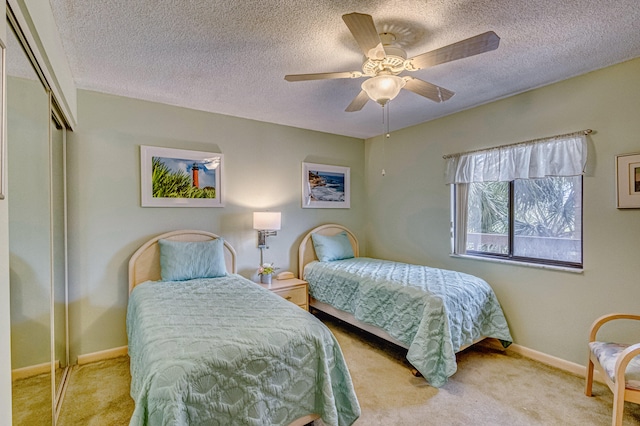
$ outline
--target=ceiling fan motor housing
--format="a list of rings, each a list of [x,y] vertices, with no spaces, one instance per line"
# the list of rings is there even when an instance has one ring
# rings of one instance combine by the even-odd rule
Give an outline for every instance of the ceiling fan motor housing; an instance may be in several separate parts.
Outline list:
[[[395,46],[385,45],[384,48],[386,56],[381,60],[376,59],[366,58],[362,67],[364,75],[374,76],[383,71],[396,75],[405,70],[406,52],[402,49]]]

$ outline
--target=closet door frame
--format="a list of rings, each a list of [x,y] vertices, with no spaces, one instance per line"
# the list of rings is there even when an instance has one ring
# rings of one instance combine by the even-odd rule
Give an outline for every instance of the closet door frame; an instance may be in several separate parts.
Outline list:
[[[0,70],[1,74],[0,85],[0,147],[0,200],[4,200],[6,191],[5,167],[6,147],[6,125],[5,127],[6,119],[6,64],[6,20],[5,18],[0,39]]]
[[[12,401],[11,358],[10,345],[5,343],[10,342],[11,319],[10,314],[9,254],[8,229],[8,202],[4,200],[5,188],[5,168],[6,114],[6,95],[5,84],[6,80],[5,63],[5,55],[7,39],[6,19],[1,19],[0,24],[0,46],[2,63],[0,67],[0,106],[1,110],[0,123],[0,191],[2,195],[0,202],[0,248],[0,344],[0,391],[0,424],[10,424],[12,420]]]
[[[62,405],[67,384],[68,375],[70,370],[69,343],[68,291],[68,285],[67,210],[67,173],[66,150],[66,127],[60,114],[53,102],[53,94],[49,89],[49,108],[51,116],[49,123],[50,198],[50,219],[51,223],[50,248],[52,270],[51,271],[50,319],[51,331],[51,366],[53,413],[54,421],[57,421]],[[63,209],[62,213],[63,231],[63,265],[56,265],[55,256],[56,245],[54,240],[55,234],[55,201],[53,197],[54,192],[54,135],[55,131],[54,126],[59,126],[62,131],[62,183]],[[57,275],[55,268],[58,266],[63,268],[64,304],[64,366],[59,384],[56,379],[57,362],[56,345],[56,314],[55,310],[56,298],[55,284]]]

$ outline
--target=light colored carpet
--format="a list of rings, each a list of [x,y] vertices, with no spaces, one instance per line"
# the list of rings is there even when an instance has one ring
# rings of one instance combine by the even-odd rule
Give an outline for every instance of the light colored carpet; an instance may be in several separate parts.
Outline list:
[[[51,425],[53,415],[51,402],[52,398],[51,383],[51,374],[48,373],[13,381],[12,386],[12,404],[13,426],[28,426]]]
[[[363,413],[355,425],[377,426],[410,425],[472,425],[476,426],[525,425],[609,425],[611,421],[612,396],[606,385],[595,383],[593,398],[584,396],[584,379],[544,365],[512,353],[500,351],[492,346],[481,344],[458,354],[458,371],[444,387],[437,389],[429,386],[424,379],[411,376],[403,350],[334,320],[322,318],[337,337],[348,363]],[[73,368],[59,422],[63,426],[89,425],[94,426],[127,425],[134,406],[129,394],[130,378],[128,356]],[[640,405],[627,403],[625,408],[624,426],[640,425]]]
[[[129,357],[121,357],[110,360],[102,361],[73,367],[71,373],[65,397],[58,421],[59,426],[111,426],[128,425],[134,408],[134,403],[129,394],[130,381],[129,362]]]
[[[458,354],[458,370],[445,386],[438,389],[429,386],[424,379],[411,376],[408,372],[410,366],[404,357],[406,351],[345,325],[332,321],[325,321],[337,337],[348,363],[363,414],[355,424],[368,426],[441,425],[508,426],[523,425],[611,425],[612,395],[606,385],[595,383],[593,397],[584,396],[584,379],[507,351],[503,351],[492,345],[481,343]],[[626,403],[624,425],[640,425],[640,405]]]

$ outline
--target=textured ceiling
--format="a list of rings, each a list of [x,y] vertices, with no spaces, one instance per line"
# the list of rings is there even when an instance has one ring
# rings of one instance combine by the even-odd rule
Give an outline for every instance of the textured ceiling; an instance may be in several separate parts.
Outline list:
[[[363,138],[384,134],[381,107],[370,100],[362,111],[349,113],[343,111],[359,92],[362,79],[351,79],[287,82],[282,78],[287,74],[361,70],[362,54],[340,16],[354,11],[372,15],[378,31],[395,32],[410,57],[492,30],[502,39],[497,50],[410,73],[404,72],[456,92],[452,99],[440,104],[404,90],[390,104],[390,130],[406,127],[640,56],[640,7],[637,0],[393,0],[378,1],[294,0],[225,0],[49,0],[76,83],[79,88],[308,129]]]

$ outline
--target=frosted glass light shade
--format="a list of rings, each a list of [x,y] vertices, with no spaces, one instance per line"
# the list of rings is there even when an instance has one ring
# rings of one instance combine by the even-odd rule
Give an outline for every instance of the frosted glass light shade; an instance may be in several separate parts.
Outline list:
[[[389,100],[391,100],[397,96],[399,92],[405,84],[405,80],[399,76],[391,75],[381,75],[367,79],[361,85],[362,88],[372,100],[384,106]]]
[[[281,212],[253,212],[253,229],[258,230],[281,230]]]

